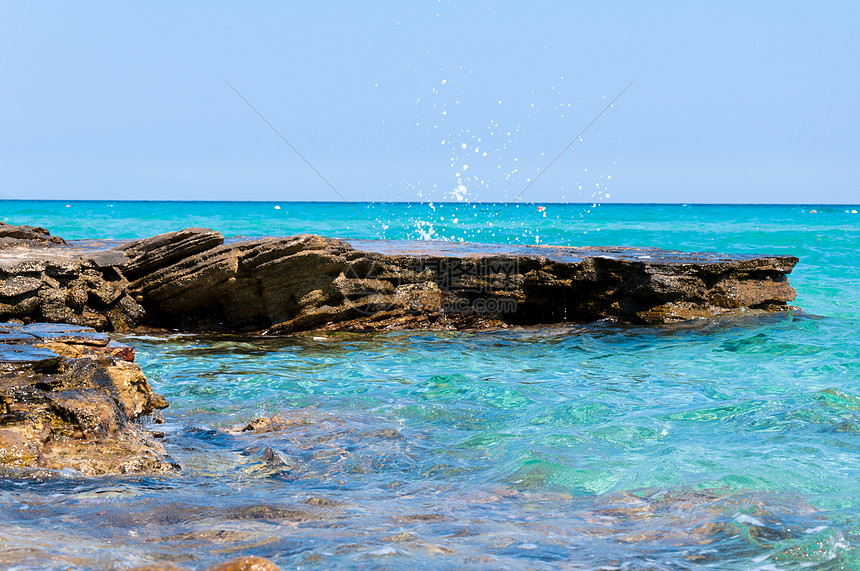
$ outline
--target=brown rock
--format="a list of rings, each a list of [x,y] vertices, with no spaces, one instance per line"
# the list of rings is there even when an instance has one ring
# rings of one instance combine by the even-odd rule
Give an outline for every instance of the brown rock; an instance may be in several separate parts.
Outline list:
[[[30,322],[34,321],[77,324],[104,330],[127,330],[139,324],[145,315],[142,307],[127,295],[128,282],[116,266],[105,265],[109,263],[123,264],[129,259],[120,251],[94,252],[78,250],[67,246],[54,248],[35,246],[20,246],[0,251],[0,320],[14,318]]]
[[[320,518],[313,514],[300,510],[286,509],[274,506],[266,505],[253,505],[231,510],[230,516],[239,520],[271,520],[304,521],[316,520]]]
[[[272,334],[312,330],[476,329],[603,320],[654,325],[727,314],[741,309],[786,310],[795,293],[786,279],[798,259],[788,256],[728,256],[717,254],[691,254],[643,248],[587,248],[369,241],[343,241],[311,235],[264,239],[226,244],[220,234],[207,229],[194,228],[134,241],[110,251],[68,254],[61,248],[21,257],[0,255],[0,318],[75,323],[103,330],[127,330],[140,325],[185,330],[261,331]]]
[[[169,562],[162,562],[160,563],[156,563],[139,566],[127,569],[127,571],[188,571],[188,568],[179,566]]]
[[[39,454],[39,447],[18,430],[0,428],[0,466],[5,466],[20,467],[33,465],[37,461]]]
[[[290,417],[277,416],[269,417],[260,417],[255,419],[242,428],[239,432],[250,432],[256,434],[260,434],[283,431],[291,428],[315,424],[320,421],[307,415],[298,414]]]
[[[245,556],[236,558],[226,562],[212,566],[207,568],[206,571],[280,571],[279,567],[267,559],[255,556]],[[187,567],[181,567],[169,562],[155,563],[128,569],[127,571],[188,571]]]
[[[14,276],[5,280],[0,280],[0,297],[11,298],[20,296],[37,291],[42,285],[42,281],[36,278],[19,276]]]
[[[53,391],[46,396],[50,404],[50,412],[58,417],[60,421],[56,423],[53,433],[54,438],[59,437],[67,437],[83,439],[96,439],[114,436],[119,428],[122,417],[118,412],[117,403],[108,395],[97,389],[69,389],[60,391]]]
[[[176,232],[172,232],[128,243],[118,248],[131,259],[120,267],[122,272],[131,279],[147,274],[223,244],[223,237],[220,233],[201,228],[191,228]]]
[[[279,567],[267,559],[254,556],[246,556],[237,558],[221,564],[210,567],[206,571],[280,571]]]
[[[39,246],[51,246],[65,244],[65,241],[61,238],[50,235],[49,231],[43,228],[24,225],[18,226],[0,222],[0,250],[13,247],[38,245]]]
[[[168,472],[178,468],[159,443],[136,421],[143,416],[168,405],[163,397],[154,393],[137,365],[121,358],[124,347],[91,330],[51,324],[16,326],[2,325],[3,336],[0,340],[0,468],[26,470],[74,470],[85,475],[149,472]]]

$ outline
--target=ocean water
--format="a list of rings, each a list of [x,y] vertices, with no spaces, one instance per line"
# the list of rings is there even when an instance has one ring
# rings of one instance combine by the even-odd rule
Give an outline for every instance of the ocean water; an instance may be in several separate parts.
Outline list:
[[[229,236],[284,235],[311,232],[344,238],[436,239],[518,244],[653,246],[679,250],[797,255],[801,260],[790,277],[801,310],[776,315],[744,317],[653,328],[604,323],[489,332],[468,332],[300,335],[280,338],[175,335],[126,337],[153,386],[171,401],[160,429],[166,449],[184,468],[173,477],[62,478],[43,482],[0,479],[0,568],[117,569],[163,560],[198,568],[242,554],[262,555],[286,568],[751,569],[860,569],[860,277],[855,258],[860,246],[860,206],[429,204],[64,202],[0,201],[0,221],[43,226],[68,239],[141,237],[189,226],[211,227]],[[257,435],[232,431],[260,415],[288,419],[286,430]]]

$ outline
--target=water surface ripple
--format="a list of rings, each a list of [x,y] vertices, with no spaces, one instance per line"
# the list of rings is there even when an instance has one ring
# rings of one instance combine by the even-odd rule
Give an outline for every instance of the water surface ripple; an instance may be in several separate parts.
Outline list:
[[[801,261],[791,278],[805,312],[736,318],[657,328],[623,327],[606,323],[508,331],[305,335],[265,339],[229,336],[128,336],[152,385],[170,401],[161,430],[166,449],[184,468],[175,477],[32,480],[0,479],[0,563],[14,569],[120,569],[156,560],[198,568],[242,554],[264,555],[286,568],[755,569],[860,569],[860,287],[854,258],[860,246],[859,218],[835,211],[815,219],[800,207],[698,208],[687,222],[682,207],[642,206],[638,217],[606,222],[612,243],[696,250],[799,255]],[[261,416],[281,416],[283,429],[258,435],[234,430]]]

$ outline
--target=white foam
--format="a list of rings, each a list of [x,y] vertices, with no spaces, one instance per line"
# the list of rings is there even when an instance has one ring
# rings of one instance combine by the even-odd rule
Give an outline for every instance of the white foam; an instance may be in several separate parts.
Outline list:
[[[753,517],[746,514],[740,514],[735,517],[735,521],[742,524],[747,524],[752,525],[758,527],[765,527],[765,524],[759,520]]]
[[[753,571],[783,571],[783,568],[778,567],[774,564],[771,563],[766,565],[754,568]],[[759,563],[755,559],[752,560],[757,563]]]

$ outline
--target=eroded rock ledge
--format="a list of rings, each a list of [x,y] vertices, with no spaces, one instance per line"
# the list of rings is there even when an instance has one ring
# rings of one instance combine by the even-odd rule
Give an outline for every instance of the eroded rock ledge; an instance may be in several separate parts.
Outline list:
[[[226,242],[222,235],[207,229],[193,228],[109,247],[88,246],[16,247],[0,251],[0,320],[66,322],[90,326],[100,330],[125,330],[141,325],[194,331],[213,330],[282,333],[319,329],[371,330],[484,328],[606,320],[636,324],[662,324],[750,309],[781,311],[796,297],[787,277],[798,260],[790,256],[732,256],[717,254],[690,254],[638,248],[578,248],[551,246],[511,246],[359,240],[349,242],[312,235]]]
[[[114,342],[106,335],[84,327],[55,324],[32,324],[26,326],[0,323],[0,469],[5,474],[18,473],[22,475],[63,473],[89,476],[105,474],[167,472],[179,468],[141,422],[144,417],[167,406],[166,400],[152,390],[140,368],[134,362],[134,349]]]

